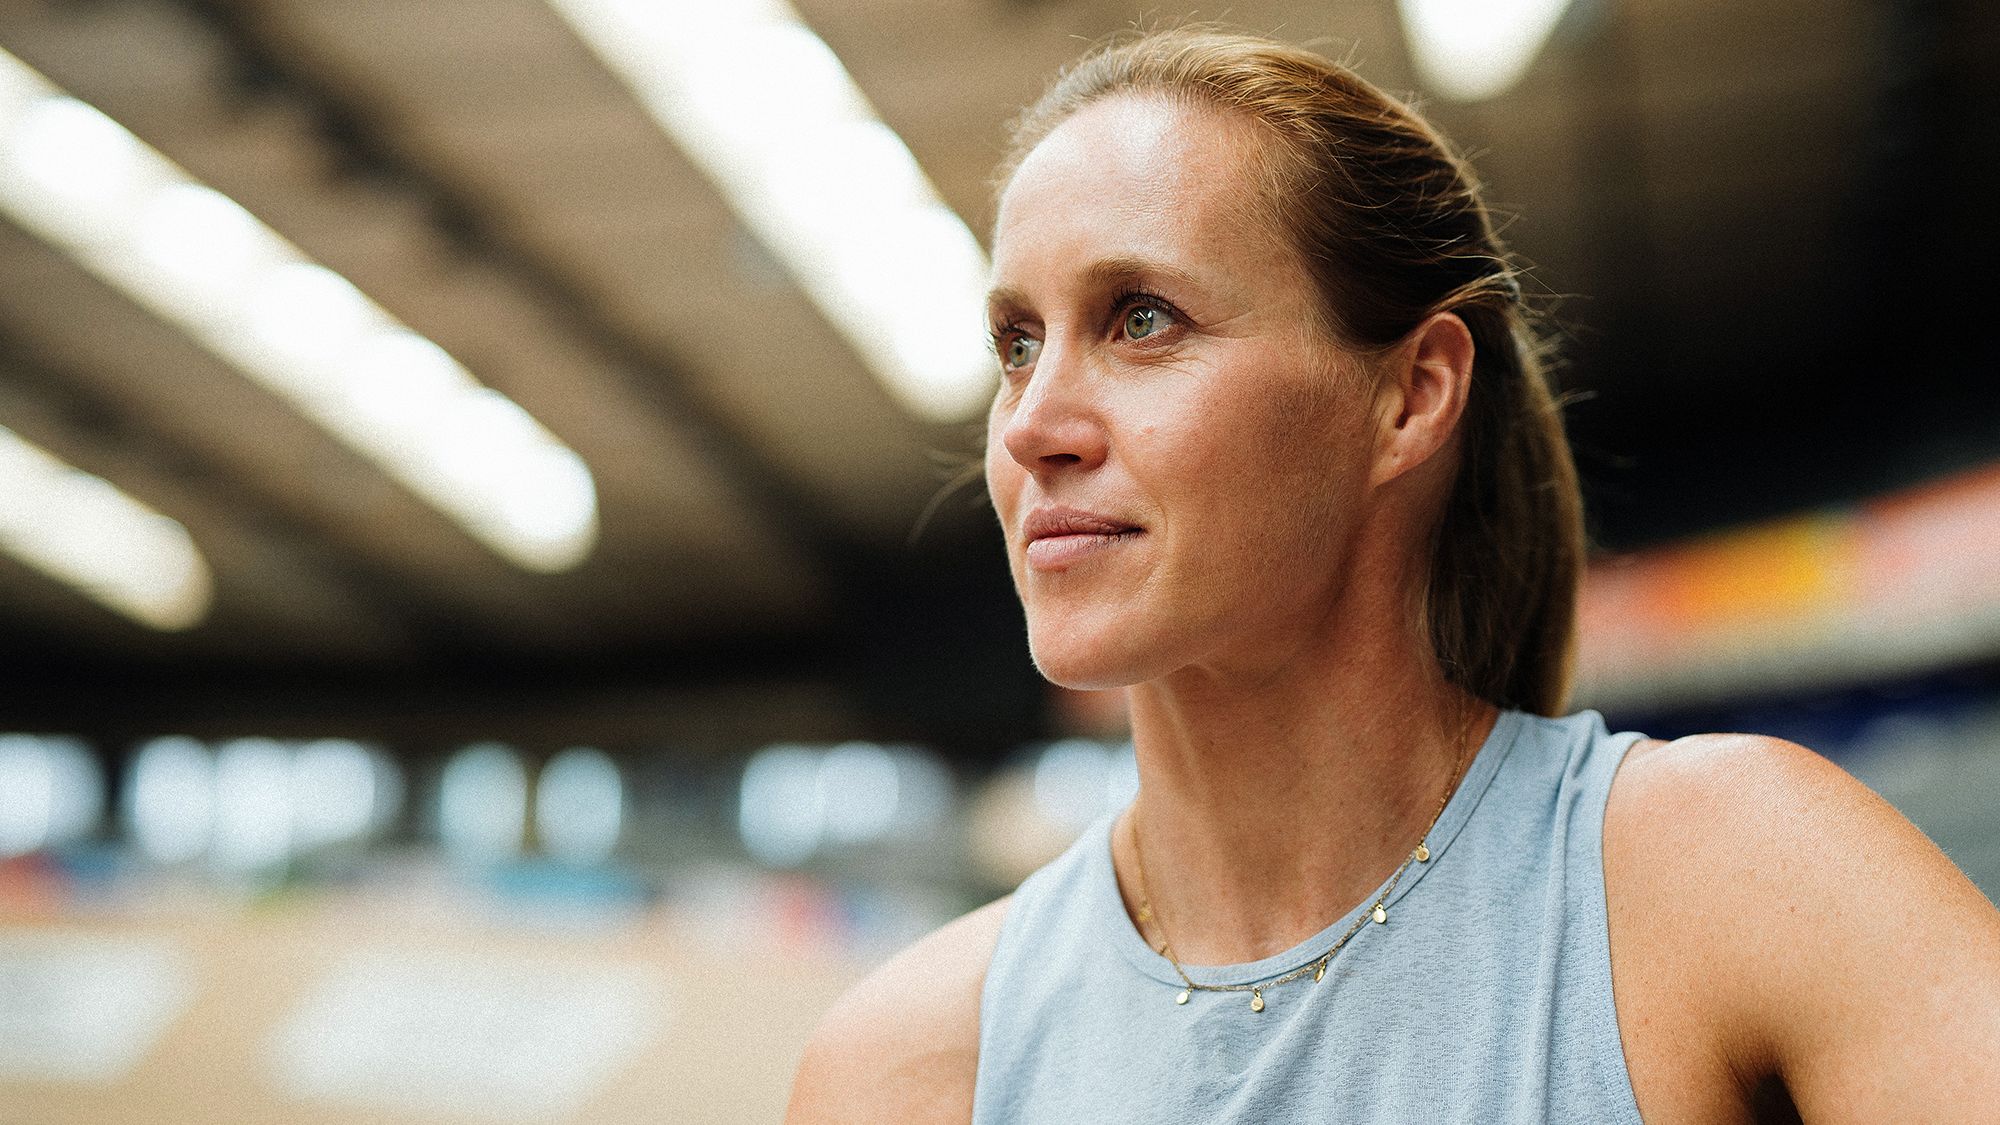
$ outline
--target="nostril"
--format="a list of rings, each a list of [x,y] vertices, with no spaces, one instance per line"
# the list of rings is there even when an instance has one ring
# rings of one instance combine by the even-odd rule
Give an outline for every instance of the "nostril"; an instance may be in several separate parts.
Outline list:
[[[1080,455],[1070,453],[1044,455],[1041,459],[1045,464],[1056,465],[1068,465],[1080,463],[1082,459]]]

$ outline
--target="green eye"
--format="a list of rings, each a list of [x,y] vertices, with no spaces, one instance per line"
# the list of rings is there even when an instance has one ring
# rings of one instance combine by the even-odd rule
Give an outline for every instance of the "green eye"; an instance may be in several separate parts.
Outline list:
[[[1169,318],[1163,310],[1147,305],[1136,305],[1129,310],[1125,316],[1123,328],[1126,339],[1136,340],[1146,338],[1164,329]]]
[[[1002,354],[1003,365],[1010,370],[1026,367],[1034,361],[1039,352],[1040,342],[1030,337],[1017,335],[1004,343]]]

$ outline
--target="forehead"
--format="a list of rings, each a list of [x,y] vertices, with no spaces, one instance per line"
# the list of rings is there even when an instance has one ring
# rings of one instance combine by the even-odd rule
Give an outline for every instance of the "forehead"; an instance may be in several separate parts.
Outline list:
[[[1001,197],[994,238],[996,281],[1013,285],[1017,268],[1040,274],[1049,264],[1042,255],[1079,262],[1116,257],[1151,259],[1185,267],[1226,264],[1226,259],[1247,255],[1266,262],[1276,243],[1255,210],[1263,148],[1252,122],[1217,110],[1179,104],[1159,96],[1123,95],[1095,101],[1063,121],[1025,157]]]

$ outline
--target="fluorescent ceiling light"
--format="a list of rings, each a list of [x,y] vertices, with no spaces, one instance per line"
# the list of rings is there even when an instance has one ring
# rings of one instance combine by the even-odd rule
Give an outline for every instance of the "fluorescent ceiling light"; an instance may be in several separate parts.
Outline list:
[[[445,852],[456,861],[472,866],[496,866],[518,859],[522,849],[529,800],[528,779],[520,757],[511,747],[497,743],[481,743],[463,748],[447,762],[439,783],[437,831]]]
[[[73,738],[21,734],[0,734],[0,860],[46,848],[62,846],[86,837],[97,827],[103,811],[105,786],[100,766],[85,744]]]
[[[0,211],[66,252],[100,278],[194,338],[219,358],[292,404],[503,557],[529,570],[557,572],[582,562],[596,541],[597,513],[594,481],[583,461],[516,404],[481,384],[443,349],[400,323],[339,275],[314,262],[232,200],[195,180],[101,112],[59,91],[11,55],[0,50]]]
[[[121,798],[121,818],[127,839],[149,862],[164,865],[193,861],[208,849],[213,829],[215,794],[215,761],[209,748],[187,736],[167,736],[151,740],[139,748],[128,767]]]
[[[186,629],[204,618],[212,598],[211,571],[181,524],[135,500],[106,481],[69,465],[0,427],[0,547],[33,568],[144,625],[163,630]]]
[[[625,825],[625,789],[623,777],[615,763],[600,750],[574,746],[559,753],[543,767],[536,783],[532,810],[537,838],[545,853],[574,868],[604,865],[613,856]]]
[[[1452,100],[1471,102],[1493,98],[1519,81],[1556,26],[1571,0],[1397,0],[1418,76],[1426,87]]]
[[[839,60],[784,0],[549,0],[719,189],[894,396],[916,415],[935,421],[962,421],[989,399],[997,369],[982,329],[988,262],[974,235],[938,195],[899,136],[880,121]]]

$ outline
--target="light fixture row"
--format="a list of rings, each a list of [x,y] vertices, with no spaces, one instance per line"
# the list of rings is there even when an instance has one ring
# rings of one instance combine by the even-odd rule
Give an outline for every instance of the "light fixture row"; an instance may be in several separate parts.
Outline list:
[[[997,369],[982,327],[988,258],[967,225],[939,196],[902,139],[880,119],[836,55],[784,0],[549,0],[715,186],[896,399],[916,415],[935,422],[961,422],[990,400]]]
[[[1477,102],[1494,98],[1520,82],[1570,7],[1572,0],[1397,0],[1415,71],[1425,87],[1457,102]]]
[[[62,92],[13,56],[0,50],[0,211],[67,254],[108,284],[187,334],[228,365],[271,391],[368,459],[500,555],[523,568],[547,573],[573,567],[589,554],[597,534],[596,492],[591,473],[580,457],[513,401],[480,383],[444,349],[396,320],[343,277],[311,259],[231,199],[197,180],[98,110]]]
[[[214,586],[208,565],[181,524],[138,501],[109,482],[70,465],[5,428],[0,428],[0,548],[30,567],[143,625],[162,630],[181,630],[199,622],[210,606]]]

